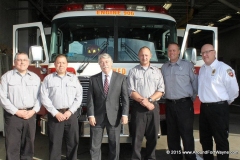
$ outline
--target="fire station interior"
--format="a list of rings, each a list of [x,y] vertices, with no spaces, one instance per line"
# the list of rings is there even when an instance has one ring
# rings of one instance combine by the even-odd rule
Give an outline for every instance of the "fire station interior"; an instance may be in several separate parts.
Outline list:
[[[54,16],[60,12],[63,6],[71,3],[94,4],[106,4],[111,3],[118,4],[153,5],[163,6],[166,10],[168,15],[172,16],[176,21],[176,28],[180,30],[184,30],[187,24],[191,24],[218,27],[218,59],[224,62],[230,66],[235,70],[235,75],[240,85],[240,0],[147,0],[73,0],[10,0],[0,0],[0,7],[0,77],[13,67],[12,57],[13,47],[13,25],[36,22],[42,22],[44,27],[51,27],[51,21]],[[231,160],[240,160],[240,151],[239,147],[240,141],[240,99],[239,97],[230,105],[229,138],[229,144],[231,153],[228,158]],[[48,136],[41,134],[40,123],[37,120],[37,126],[35,144],[35,149],[34,160],[48,160]],[[29,30],[24,30],[19,36],[23,37],[19,43],[22,50],[28,52],[30,47],[36,40],[36,32]],[[158,140],[156,151],[157,159],[167,160],[171,160],[171,156],[166,153],[167,148],[167,135],[162,135]],[[78,155],[78,159],[83,160],[90,160],[89,145],[89,138],[80,138]],[[5,142],[3,109],[0,105],[0,160],[5,160]],[[194,36],[199,41],[190,41],[200,48],[205,43],[212,39],[211,33],[203,31],[194,31]],[[199,115],[195,115],[194,120],[194,129],[195,151],[202,151],[201,145],[199,141]],[[120,160],[126,160],[130,159],[131,153],[131,143],[121,143]],[[112,32],[97,27],[95,30],[86,30],[82,33],[74,33],[73,35],[80,39],[87,36],[94,32],[101,34],[107,34],[104,32]],[[103,160],[107,159],[108,149],[108,144],[102,144],[102,152]],[[66,42],[68,48],[74,40],[74,36]],[[62,159],[65,159],[65,146],[63,145]],[[142,154],[145,154],[145,139],[142,148]],[[203,160],[202,154],[198,154],[196,159]],[[134,31],[127,36],[134,37]],[[109,22],[101,21],[102,25]],[[181,37],[177,42],[182,43]],[[115,57],[122,61],[121,57]],[[50,36],[46,38],[50,41]],[[112,52],[111,47],[108,52]],[[165,61],[165,56],[161,61]],[[129,20],[124,23],[129,23]],[[74,31],[75,26],[72,26]],[[135,33],[139,32],[136,29]]]

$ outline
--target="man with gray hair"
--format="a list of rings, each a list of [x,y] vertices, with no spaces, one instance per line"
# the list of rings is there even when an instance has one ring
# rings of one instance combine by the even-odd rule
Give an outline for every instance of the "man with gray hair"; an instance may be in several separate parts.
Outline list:
[[[127,91],[127,85],[125,76],[117,72],[113,72],[112,67],[113,61],[109,54],[105,53],[98,56],[98,62],[102,71],[95,75],[90,78],[88,94],[87,103],[87,113],[90,125],[90,133],[91,145],[90,152],[92,160],[101,160],[101,146],[104,128],[106,128],[108,135],[109,149],[108,160],[119,160],[120,143],[119,145],[121,125],[120,122],[121,120],[122,124],[128,124],[129,105],[129,99]],[[121,105],[120,102],[120,96],[121,98]]]
[[[34,143],[36,127],[36,114],[40,109],[39,90],[40,92],[40,78],[34,73],[28,70],[28,67],[30,62],[27,53],[17,53],[14,60],[15,69],[11,70],[6,73],[1,77],[0,92],[0,100],[4,110],[5,129],[6,135],[5,139],[6,157],[7,160],[19,160],[17,159],[31,160],[33,159],[34,151]]]

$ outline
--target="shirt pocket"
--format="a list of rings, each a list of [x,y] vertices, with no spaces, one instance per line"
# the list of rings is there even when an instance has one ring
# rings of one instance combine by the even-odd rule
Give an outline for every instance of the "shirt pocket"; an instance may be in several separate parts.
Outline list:
[[[35,96],[33,97],[37,97],[39,87],[38,89],[38,85],[39,85],[37,81],[31,80],[32,81],[28,81],[26,82],[27,90],[29,94]]]
[[[163,75],[163,76],[164,81],[167,81],[171,79],[171,74],[169,72],[165,72]]]
[[[12,87],[13,86],[21,85],[22,84],[18,81],[14,80],[10,80],[8,84],[8,85]]]
[[[176,72],[175,75],[175,79],[177,80],[178,84],[185,84],[190,82],[190,78],[188,74],[184,72]]]
[[[19,90],[20,92],[21,88],[21,82],[19,81],[13,80],[13,79],[9,81],[8,84],[8,91],[9,89],[8,93],[13,94],[18,93]]]
[[[141,77],[135,77],[135,80],[136,88],[141,88],[143,86],[144,82],[143,83],[144,79]]]
[[[37,81],[31,80],[33,81],[27,81],[26,84],[27,86],[32,87],[37,87],[39,85]]]
[[[66,84],[67,92],[67,94],[71,95],[75,95],[76,93],[76,84],[72,82],[70,82]]]
[[[220,76],[215,74],[214,76],[211,76],[211,81],[213,85],[217,86],[221,86],[222,82],[221,81],[221,77]]]
[[[153,74],[150,78],[149,76],[149,82],[154,85],[154,89],[159,83],[160,79],[158,76],[154,75]]]
[[[61,91],[58,89],[60,88],[60,84],[59,84],[55,82],[55,83],[52,82],[48,84],[48,87],[47,87],[49,91],[49,95],[51,96],[56,94]]]

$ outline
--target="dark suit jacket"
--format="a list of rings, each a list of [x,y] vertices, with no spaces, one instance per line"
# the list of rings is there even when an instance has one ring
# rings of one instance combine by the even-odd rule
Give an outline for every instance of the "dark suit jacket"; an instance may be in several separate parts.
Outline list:
[[[126,76],[116,72],[113,72],[112,75],[110,82],[109,90],[107,96],[105,95],[103,87],[102,76],[102,72],[100,72],[90,78],[89,88],[88,92],[87,103],[87,115],[90,116],[95,116],[96,121],[97,125],[101,124],[103,122],[106,112],[110,125],[114,126],[118,125],[120,123],[120,119],[122,115],[127,115],[128,117],[129,111],[129,98],[127,90]],[[120,95],[121,97],[121,101],[122,105],[120,105]]]

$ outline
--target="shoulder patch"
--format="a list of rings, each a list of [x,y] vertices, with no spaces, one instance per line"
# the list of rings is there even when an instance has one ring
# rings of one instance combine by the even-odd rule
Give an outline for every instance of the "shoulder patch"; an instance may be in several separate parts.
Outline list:
[[[232,69],[227,69],[227,72],[230,77],[234,77],[234,73],[233,73]]]
[[[193,73],[196,74],[196,69],[194,68],[192,68]]]

